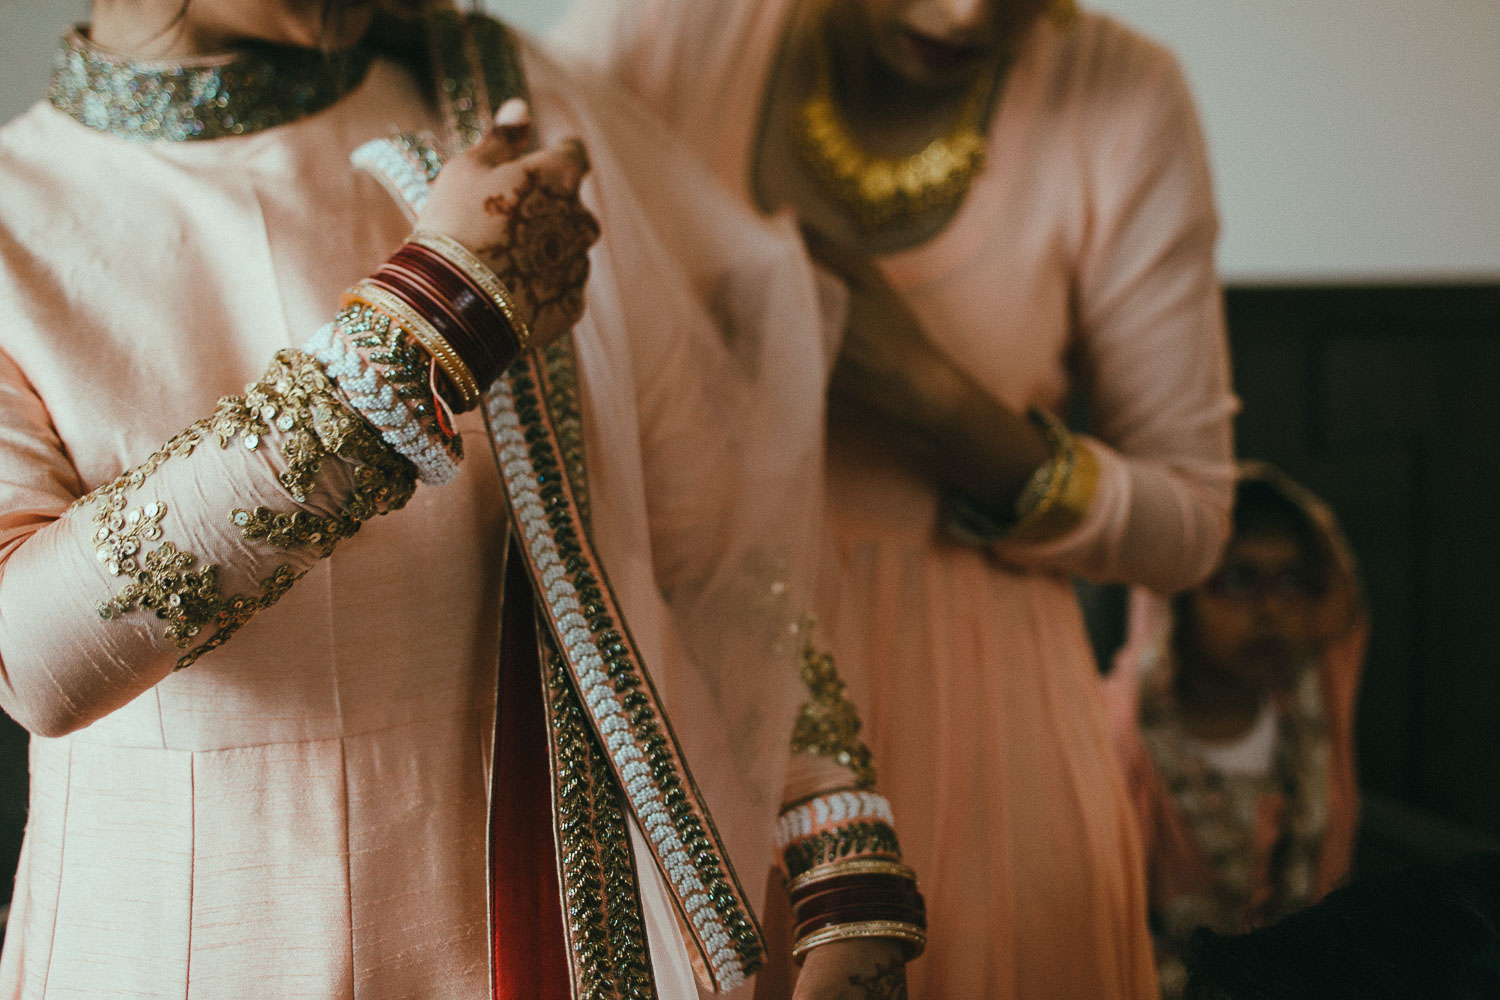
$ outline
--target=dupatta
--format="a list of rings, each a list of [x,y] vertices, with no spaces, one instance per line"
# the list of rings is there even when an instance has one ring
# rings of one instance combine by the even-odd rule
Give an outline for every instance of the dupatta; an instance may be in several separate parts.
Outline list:
[[[555,866],[530,873],[532,892],[518,891],[516,862],[496,837],[500,825],[515,828],[497,807],[536,787],[535,774],[510,774],[497,736],[491,804],[492,971],[496,994],[648,998],[657,994],[647,931],[651,897],[668,896],[701,985],[720,992],[740,985],[761,966],[764,946],[751,901],[735,870],[750,872],[758,885],[772,858],[772,833],[798,704],[798,625],[810,603],[820,503],[822,393],[830,351],[821,318],[825,312],[793,226],[756,220],[723,193],[689,156],[600,81],[565,75],[494,20],[440,10],[428,22],[430,68],[445,121],[445,136],[404,138],[356,153],[356,164],[378,171],[416,214],[443,154],[452,155],[483,135],[493,109],[511,96],[530,96],[538,133],[583,138],[595,167],[583,190],[605,233],[592,255],[587,314],[570,336],[520,359],[485,396],[491,450],[509,502],[508,633],[516,634],[516,603],[529,596],[538,666]],[[566,991],[545,971],[506,968],[546,954],[528,925],[547,921],[506,908],[536,895],[535,885],[555,871],[568,982]],[[501,716],[524,709],[527,699],[502,689]]]

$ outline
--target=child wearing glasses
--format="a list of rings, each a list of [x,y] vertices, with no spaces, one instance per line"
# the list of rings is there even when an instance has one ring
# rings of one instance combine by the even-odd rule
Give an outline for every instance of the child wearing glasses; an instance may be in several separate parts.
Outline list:
[[[1367,630],[1354,561],[1327,506],[1272,467],[1247,464],[1237,482],[1232,537],[1217,569],[1203,584],[1168,601],[1143,595],[1133,597],[1130,637],[1107,684],[1146,850],[1151,917],[1164,998],[1181,995],[1182,954],[1195,928],[1204,925],[1229,934],[1269,923],[1322,897],[1347,875],[1356,823],[1357,797],[1352,749],[1353,707]]]

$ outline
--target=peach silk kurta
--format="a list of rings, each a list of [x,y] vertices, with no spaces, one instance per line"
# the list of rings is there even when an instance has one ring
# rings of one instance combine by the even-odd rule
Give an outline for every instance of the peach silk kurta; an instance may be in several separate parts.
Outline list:
[[[261,374],[275,351],[299,344],[333,316],[341,290],[375,268],[410,231],[391,195],[348,163],[356,146],[397,129],[439,131],[438,118],[405,68],[378,59],[360,86],[328,110],[275,129],[210,142],[134,142],[88,129],[41,103],[0,131],[0,704],[32,730],[30,816],[0,972],[0,996],[33,998],[471,998],[488,996],[486,816],[506,514],[479,417],[460,418],[470,454],[456,482],[419,490],[407,508],[370,521],[329,558],[272,553],[308,573],[287,595],[191,668],[171,673],[177,651],[148,613],[106,623],[94,609],[120,587],[95,560],[89,509],[67,510],[81,494],[129,469]],[[817,310],[810,273],[788,226],[762,228],[747,214],[732,249],[748,262],[738,290],[710,280],[730,257],[690,218],[655,233],[637,188],[671,184],[681,205],[727,204],[707,175],[656,170],[657,132],[610,103],[612,94],[585,90],[528,46],[525,67],[542,140],[585,136],[596,169],[583,190],[605,231],[594,257],[588,314],[576,332],[596,542],[648,664],[682,663],[693,634],[674,635],[671,595],[730,568],[704,539],[722,540],[712,507],[735,482],[721,467],[759,446],[742,427],[736,447],[714,442],[699,417],[730,402],[730,388],[700,378],[708,357],[687,335],[714,328],[697,294],[807,342],[807,379],[777,411],[803,428],[774,427],[774,445],[816,469],[822,359]],[[755,690],[728,719],[687,668],[656,675],[694,770],[751,885],[763,880],[797,697],[794,656],[784,669],[707,679],[726,703]],[[245,592],[268,571],[264,551],[246,543],[226,517],[233,505],[288,507],[267,453],[206,445],[147,480],[167,501],[170,539],[223,567],[227,593]],[[660,996],[698,996],[671,902],[636,833],[641,888]],[[761,512],[792,545],[804,543],[807,520],[780,509]]]
[[[1231,420],[1235,410],[1213,251],[1217,229],[1204,146],[1189,92],[1170,53],[1107,18],[1085,13],[1066,29],[1040,21],[1008,73],[989,131],[988,165],[950,226],[926,244],[878,260],[938,346],[1005,404],[1062,411],[1075,392],[1087,403],[1102,478],[1094,506],[1077,530],[1048,544],[965,548],[944,539],[937,485],[914,472],[887,445],[847,428],[831,428],[827,507],[841,560],[840,666],[863,708],[883,787],[892,800],[906,855],[921,877],[930,923],[929,951],[911,969],[913,996],[1031,1000],[1155,996],[1142,859],[1123,779],[1111,753],[1097,673],[1068,577],[1129,582],[1167,591],[1189,586],[1209,571],[1226,536],[1232,479]],[[557,47],[614,75],[672,124],[743,199],[753,202],[752,163],[767,85],[795,0],[579,0],[552,40]]]

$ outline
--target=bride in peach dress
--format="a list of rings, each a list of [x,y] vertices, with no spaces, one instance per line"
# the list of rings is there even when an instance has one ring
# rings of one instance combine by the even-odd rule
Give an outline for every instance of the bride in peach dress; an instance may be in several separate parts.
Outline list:
[[[668,998],[739,985],[760,962],[757,891],[770,869],[802,689],[794,630],[809,605],[804,552],[816,550],[825,357],[819,295],[797,234],[735,206],[694,159],[608,88],[575,77],[498,22],[419,0],[96,0],[91,25],[65,35],[48,97],[0,130],[0,706],[32,731],[30,813],[0,969],[5,998]]]
[[[1141,852],[1071,579],[1078,576],[1176,592],[1210,571],[1228,532],[1233,399],[1214,254],[1217,226],[1204,147],[1191,97],[1172,55],[1111,19],[1043,0],[578,0],[552,40],[561,51],[595,65],[667,119],[742,200],[767,212],[789,207],[810,232],[815,254],[852,287],[851,321],[832,384],[827,491],[842,595],[834,648],[864,717],[909,860],[923,873],[931,936],[927,955],[911,967],[913,994],[938,998],[1147,998],[1156,995]],[[1065,429],[1062,418],[1086,412],[1088,433]]]

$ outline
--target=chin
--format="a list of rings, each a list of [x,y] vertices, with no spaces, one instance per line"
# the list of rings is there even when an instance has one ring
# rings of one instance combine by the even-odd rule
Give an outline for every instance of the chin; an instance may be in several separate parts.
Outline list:
[[[294,9],[284,9],[279,17],[266,18],[239,26],[226,26],[226,34],[270,44],[330,51],[339,51],[357,45],[369,32],[375,12],[375,4],[369,0],[345,0],[325,23],[323,15],[323,4],[319,2],[297,4]]]

